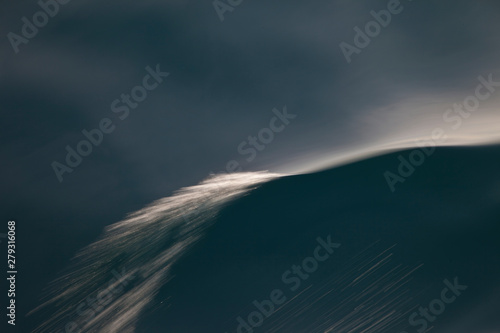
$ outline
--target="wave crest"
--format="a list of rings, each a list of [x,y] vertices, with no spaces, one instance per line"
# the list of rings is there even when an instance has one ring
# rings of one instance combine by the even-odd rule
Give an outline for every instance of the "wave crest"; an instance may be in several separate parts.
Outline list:
[[[33,311],[50,306],[56,308],[48,320],[38,327],[34,332],[52,332],[68,325],[81,332],[134,332],[137,320],[148,304],[153,300],[162,284],[168,280],[171,267],[177,260],[203,236],[204,232],[225,204],[242,196],[263,183],[281,176],[265,172],[247,172],[212,176],[198,185],[180,189],[172,196],[161,199],[138,211],[130,214],[123,220],[107,227],[100,239],[80,251],[74,259],[74,263],[68,272],[53,282],[50,288],[50,299]]]

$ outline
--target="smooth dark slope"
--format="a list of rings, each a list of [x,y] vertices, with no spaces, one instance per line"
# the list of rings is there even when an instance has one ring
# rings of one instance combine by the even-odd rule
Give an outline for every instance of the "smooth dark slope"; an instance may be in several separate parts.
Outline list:
[[[322,332],[358,307],[359,324],[382,313],[362,313],[372,295],[374,301],[381,301],[374,308],[394,311],[376,331],[381,332],[415,332],[422,326],[409,326],[408,317],[419,305],[428,306],[430,301],[440,297],[444,279],[452,281],[456,276],[460,283],[469,287],[428,326],[435,325],[434,332],[469,332],[482,333],[484,328],[500,330],[500,321],[497,315],[500,301],[500,146],[440,148],[404,183],[397,185],[395,194],[391,192],[383,176],[386,170],[395,171],[399,164],[398,155],[408,156],[409,152],[400,152],[373,158],[319,173],[281,178],[265,185],[226,208],[204,239],[174,269],[175,276],[161,291],[157,301],[165,301],[141,321],[137,332],[236,332],[238,315],[245,318],[255,309],[252,301],[269,299],[271,290],[281,289],[288,300],[297,297],[270,317],[254,332]],[[295,292],[282,279],[282,274],[305,258],[313,255],[317,237],[328,237],[342,245],[305,280]],[[366,275],[362,282],[350,287],[346,286],[391,252],[390,257]],[[362,295],[368,296],[367,303],[363,303]],[[341,310],[330,312],[339,305]],[[415,268],[412,274],[405,274]]]

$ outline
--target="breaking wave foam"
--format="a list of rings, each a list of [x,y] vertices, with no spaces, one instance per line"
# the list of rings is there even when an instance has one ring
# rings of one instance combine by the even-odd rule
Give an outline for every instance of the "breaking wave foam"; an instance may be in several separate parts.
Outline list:
[[[198,185],[181,189],[172,196],[155,201],[150,205],[128,216],[123,220],[107,227],[104,233],[99,240],[80,251],[75,258],[75,265],[52,284],[50,290],[50,299],[35,310],[48,307],[54,307],[54,311],[48,320],[38,327],[34,332],[51,332],[69,325],[81,332],[134,332],[137,320],[148,304],[153,300],[159,289],[169,278],[169,271],[174,263],[203,236],[204,232],[225,204],[242,196],[263,183],[281,176],[265,172],[249,172],[212,176]],[[99,306],[90,304],[89,299],[100,298]]]

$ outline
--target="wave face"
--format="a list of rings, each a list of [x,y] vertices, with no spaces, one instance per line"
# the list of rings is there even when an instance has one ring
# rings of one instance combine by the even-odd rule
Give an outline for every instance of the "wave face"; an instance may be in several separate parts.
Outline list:
[[[263,185],[240,200],[230,203],[223,211],[198,244],[172,268],[173,279],[160,290],[155,300],[159,308],[140,319],[135,332],[163,332],[258,333],[262,332],[325,333],[416,333],[426,327],[436,333],[498,333],[500,325],[497,312],[500,307],[500,268],[498,264],[500,225],[498,166],[500,162],[500,147],[441,147],[392,193],[383,176],[386,170],[397,172],[400,154],[407,159],[411,150],[376,157],[318,173],[282,177]],[[445,309],[433,308],[436,315],[426,322],[418,309],[439,305],[442,290],[455,282],[461,286],[454,302],[446,305]],[[328,258],[314,266],[310,258],[314,257],[319,238],[326,241],[330,235],[332,242],[341,244]],[[275,303],[275,312],[261,320],[256,312],[269,313],[271,293],[279,289],[286,300]]]
[[[35,311],[42,308],[55,307],[50,319],[37,328],[36,332],[62,332],[66,330],[82,332],[134,332],[138,317],[153,299],[162,285],[168,280],[171,267],[182,256],[203,236],[204,232],[224,205],[244,195],[261,184],[276,178],[280,175],[263,172],[228,174],[213,176],[198,185],[181,189],[172,196],[154,202],[149,206],[129,215],[126,219],[108,227],[101,238],[81,251],[76,257],[74,266],[58,280],[54,281],[50,292],[52,297]],[[97,305],[96,298],[100,300]]]
[[[396,152],[316,173],[288,176],[266,173],[246,173],[215,176],[196,186],[182,189],[171,197],[162,199],[110,226],[98,241],[84,249],[75,259],[75,265],[52,286],[52,297],[41,307],[49,311],[50,319],[37,328],[37,332],[173,332],[248,333],[271,332],[316,333],[334,332],[345,333],[412,333],[427,329],[440,333],[498,333],[500,326],[497,310],[500,306],[500,268],[498,264],[500,225],[499,146],[437,148],[433,155],[392,192],[383,176],[386,170],[397,172],[400,154],[407,159],[411,151]],[[438,306],[443,294],[447,297],[445,309],[433,308],[434,317],[428,320],[420,315],[420,307]],[[317,253],[317,247],[329,242],[342,244],[331,253],[326,247]],[[275,290],[281,291],[281,301],[270,307],[269,302]],[[255,312],[269,313],[272,307],[275,311],[261,320]]]

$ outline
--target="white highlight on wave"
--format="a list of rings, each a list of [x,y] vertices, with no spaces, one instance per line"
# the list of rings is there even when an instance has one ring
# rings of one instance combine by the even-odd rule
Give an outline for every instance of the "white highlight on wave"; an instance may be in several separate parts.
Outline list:
[[[150,205],[130,215],[122,221],[109,226],[99,240],[85,248],[75,257],[75,266],[53,283],[51,290],[52,297],[37,309],[48,307],[56,308],[49,319],[34,331],[38,332],[52,332],[64,329],[66,325],[77,326],[79,332],[98,332],[115,333],[134,332],[137,321],[140,315],[154,298],[160,287],[169,279],[169,271],[174,263],[203,236],[204,232],[225,204],[244,195],[261,184],[282,175],[263,172],[247,172],[212,176],[198,185],[181,189],[172,196],[155,201]],[[131,279],[130,287],[115,295],[93,316],[84,316],[77,309],[89,295],[114,288],[125,279]],[[126,272],[122,279],[110,284],[113,279],[113,271]]]

